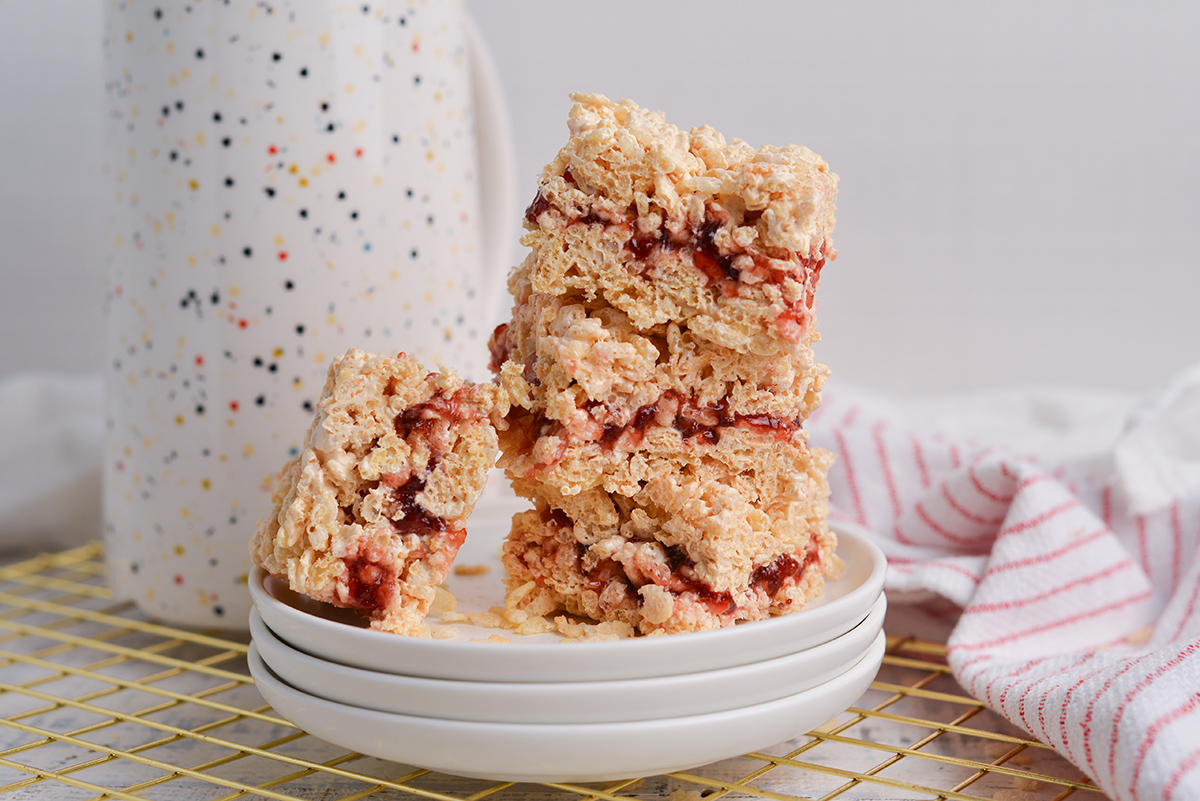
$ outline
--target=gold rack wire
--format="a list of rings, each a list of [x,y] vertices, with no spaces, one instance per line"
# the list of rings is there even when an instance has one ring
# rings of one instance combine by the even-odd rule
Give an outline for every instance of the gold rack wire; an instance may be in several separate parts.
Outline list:
[[[104,583],[103,548],[93,544],[0,567],[0,798],[31,799],[291,799],[431,799],[435,801],[505,801],[512,798],[562,801],[745,799],[991,799],[1009,801],[1074,798],[1103,801],[1104,796],[1056,752],[1011,727],[961,690],[949,673],[942,644],[893,636],[878,679],[855,706],[802,738],[693,770],[634,780],[589,785],[499,783],[453,777],[356,754],[310,736],[276,715],[257,692],[246,666],[247,641],[156,625],[131,604],[115,601]]]

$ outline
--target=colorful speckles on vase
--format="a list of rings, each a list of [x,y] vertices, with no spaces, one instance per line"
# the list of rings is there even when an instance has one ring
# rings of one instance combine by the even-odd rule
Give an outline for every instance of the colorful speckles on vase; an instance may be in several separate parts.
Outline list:
[[[349,347],[408,352],[430,365],[444,364],[474,378],[486,372],[486,300],[504,278],[483,256],[479,158],[464,11],[458,2],[362,2],[223,0],[109,0],[105,22],[110,259],[106,303],[108,318],[108,444],[105,467],[106,542],[112,586],[152,615],[177,624],[244,628],[249,605],[247,540],[266,511],[275,474],[303,440],[330,360]]]

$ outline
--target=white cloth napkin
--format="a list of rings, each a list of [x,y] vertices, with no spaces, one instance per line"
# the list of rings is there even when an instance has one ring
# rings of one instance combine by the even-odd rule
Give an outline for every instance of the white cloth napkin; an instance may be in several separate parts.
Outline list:
[[[1151,397],[1131,415],[1126,430],[1115,447],[1116,466],[1132,513],[1147,514],[1166,508],[1177,499],[1200,494],[1200,363],[1173,380],[1160,392]]]
[[[14,374],[0,381],[0,550],[57,549],[79,544],[101,535],[101,456],[103,447],[104,419],[102,382],[99,376],[30,372]]]
[[[847,391],[827,393],[823,407],[809,422],[813,443],[840,454],[831,476],[833,521],[867,530],[889,557],[888,594],[893,602],[945,597],[962,609],[948,642],[949,666],[963,687],[1013,723],[1062,753],[1115,799],[1200,799],[1200,370],[1200,365],[1143,401],[1118,395],[1040,390],[905,402],[889,401]]]

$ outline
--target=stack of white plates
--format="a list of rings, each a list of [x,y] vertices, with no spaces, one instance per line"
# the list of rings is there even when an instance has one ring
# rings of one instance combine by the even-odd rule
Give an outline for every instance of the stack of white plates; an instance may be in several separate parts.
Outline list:
[[[794,614],[713,631],[610,641],[562,641],[556,634],[527,636],[465,625],[450,639],[409,638],[370,630],[354,614],[301,597],[257,568],[249,580],[252,595],[250,669],[262,694],[278,713],[317,737],[365,754],[455,775],[506,781],[599,781],[657,774],[693,767],[766,747],[800,736],[853,704],[872,682],[884,655],[884,557],[874,545],[857,534],[842,531],[838,551],[847,568],[819,599]],[[459,599],[459,611],[484,611],[504,596],[497,551],[508,516],[477,511],[457,563],[489,566],[483,575],[451,577],[446,586]],[[498,633],[509,642],[487,641]]]

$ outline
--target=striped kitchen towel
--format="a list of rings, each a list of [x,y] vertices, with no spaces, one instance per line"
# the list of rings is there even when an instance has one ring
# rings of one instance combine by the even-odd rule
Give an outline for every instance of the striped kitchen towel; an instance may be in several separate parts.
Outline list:
[[[813,443],[839,454],[831,476],[831,521],[868,531],[889,558],[888,599],[918,602],[937,595],[962,608],[948,642],[949,667],[965,689],[1012,722],[1063,754],[1115,799],[1200,799],[1200,471],[1200,369],[1194,369],[1149,400],[1081,392],[1034,390],[919,401],[884,400],[848,391],[827,393],[823,407],[808,423]]]

